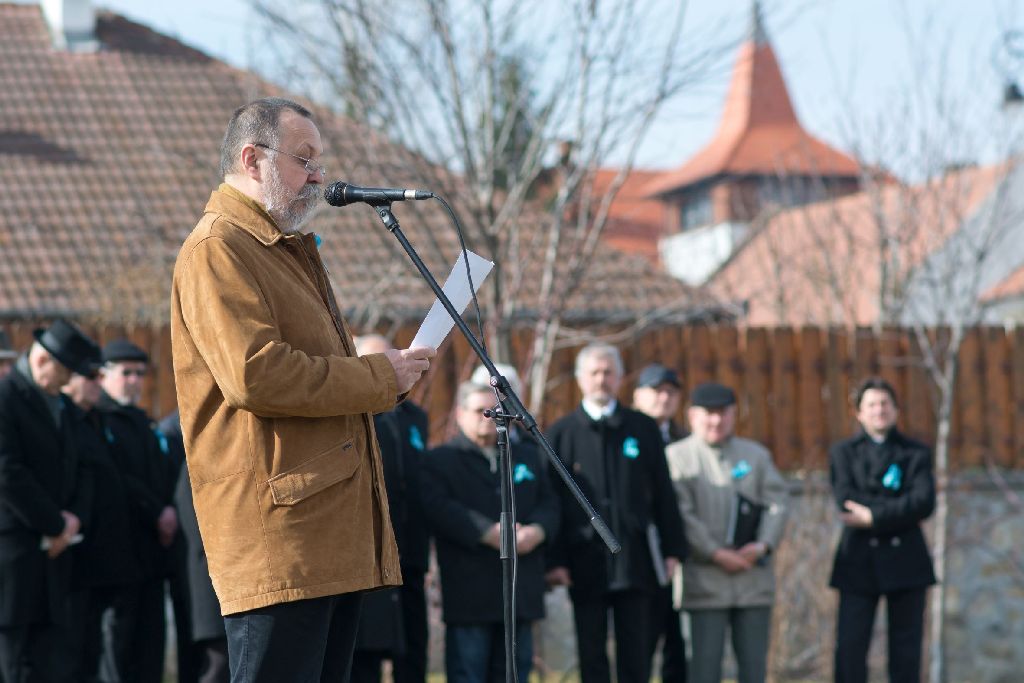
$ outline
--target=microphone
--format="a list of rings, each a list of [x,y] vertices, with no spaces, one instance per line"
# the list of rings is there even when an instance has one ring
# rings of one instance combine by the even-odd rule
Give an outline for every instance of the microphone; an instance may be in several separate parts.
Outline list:
[[[338,181],[326,187],[324,191],[324,200],[332,206],[341,207],[354,203],[361,202],[376,206],[387,204],[394,201],[415,200],[423,200],[433,198],[434,194],[428,191],[408,189],[376,188],[362,187],[350,184],[343,181]]]

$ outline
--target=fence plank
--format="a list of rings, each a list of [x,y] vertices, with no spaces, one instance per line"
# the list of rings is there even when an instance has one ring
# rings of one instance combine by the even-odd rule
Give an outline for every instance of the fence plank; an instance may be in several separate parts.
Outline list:
[[[983,411],[986,423],[988,450],[989,455],[998,466],[1006,467],[1013,465],[1013,394],[1011,386],[1012,368],[1009,343],[1005,330],[999,327],[987,327],[982,331],[983,349],[982,355],[985,360],[984,391],[983,399],[986,407]]]
[[[773,422],[769,413],[768,399],[771,389],[771,370],[768,332],[763,328],[748,328],[745,333],[745,353],[748,371],[745,375],[745,400],[739,406],[741,412],[749,415],[747,422],[750,430],[743,434],[770,447],[774,440]],[[777,463],[781,454],[775,453]]]
[[[827,417],[822,395],[825,382],[825,352],[822,346],[821,331],[817,328],[804,327],[799,331],[797,412],[799,427],[801,455],[799,459],[804,469],[826,466],[828,442],[826,431]]]
[[[793,330],[788,328],[779,328],[773,335],[774,343],[771,350],[771,381],[772,389],[769,395],[769,406],[773,416],[772,421],[776,428],[771,448],[780,466],[790,469],[800,467],[802,463],[800,428],[797,413],[797,366],[795,338]]]
[[[985,362],[981,349],[981,336],[979,330],[973,329],[965,332],[959,354],[960,364],[957,379],[957,411],[961,417],[960,430],[961,451],[960,464],[967,467],[975,467],[984,464],[984,455],[987,449],[984,412],[985,398],[983,379],[985,372]]]
[[[1015,468],[1024,468],[1024,328],[1017,327],[1011,334],[1012,346],[1011,362],[1013,377],[1011,382],[1013,394],[1011,418],[1016,427],[1010,461]]]

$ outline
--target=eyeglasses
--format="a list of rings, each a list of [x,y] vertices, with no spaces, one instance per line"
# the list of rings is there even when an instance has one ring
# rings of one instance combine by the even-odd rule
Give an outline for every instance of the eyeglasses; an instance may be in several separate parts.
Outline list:
[[[308,175],[315,175],[320,173],[326,176],[326,170],[324,166],[313,160],[283,151],[262,143],[252,143],[257,147],[261,147],[272,151],[290,156],[304,163],[304,169]]]

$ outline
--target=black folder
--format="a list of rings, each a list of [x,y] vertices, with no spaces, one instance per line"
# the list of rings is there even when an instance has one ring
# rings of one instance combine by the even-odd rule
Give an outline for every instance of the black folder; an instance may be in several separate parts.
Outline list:
[[[736,491],[733,501],[726,541],[732,547],[737,549],[757,540],[763,514],[766,509],[765,505],[756,502]]]

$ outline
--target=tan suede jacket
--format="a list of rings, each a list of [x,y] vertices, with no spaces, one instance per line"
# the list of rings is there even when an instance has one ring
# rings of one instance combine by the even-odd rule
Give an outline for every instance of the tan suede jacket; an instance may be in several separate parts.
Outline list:
[[[339,313],[312,234],[283,234],[260,205],[225,183],[213,192],[203,217],[183,245],[175,265],[172,292],[171,332],[176,387],[195,507],[213,582],[224,615],[272,604],[399,584],[401,578],[371,414],[391,409],[396,403],[396,377],[384,354],[356,357],[350,334]]]

